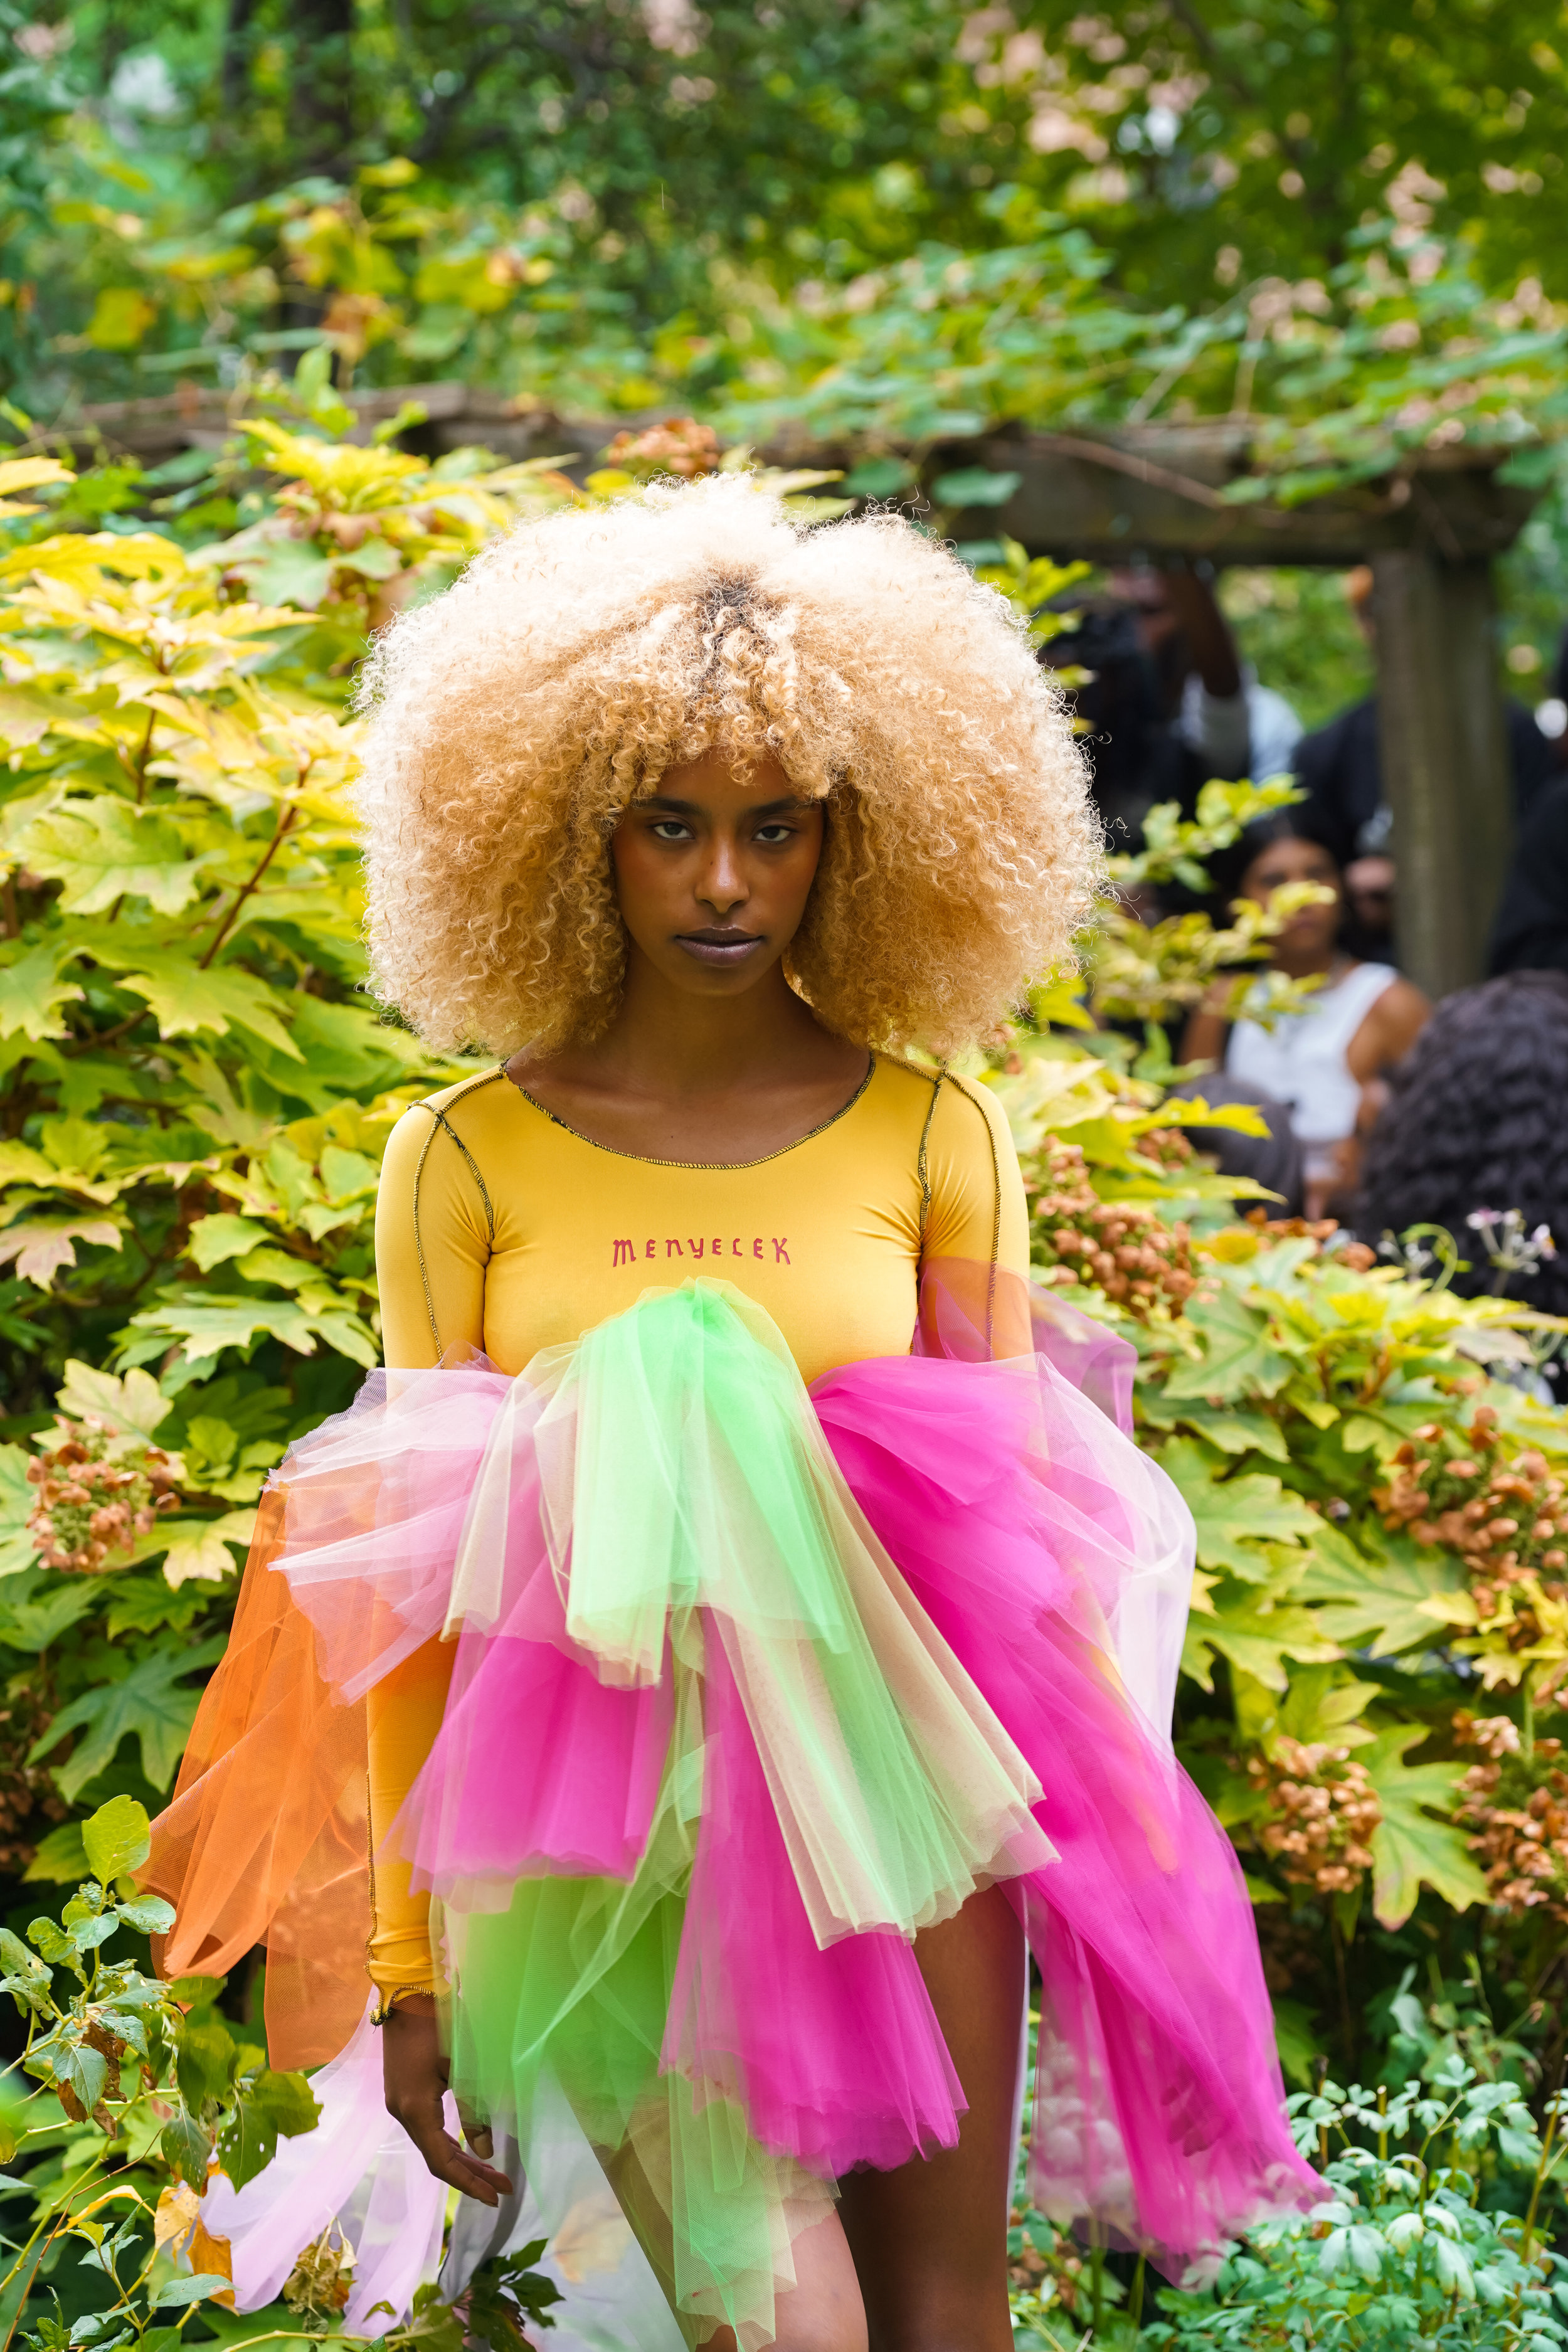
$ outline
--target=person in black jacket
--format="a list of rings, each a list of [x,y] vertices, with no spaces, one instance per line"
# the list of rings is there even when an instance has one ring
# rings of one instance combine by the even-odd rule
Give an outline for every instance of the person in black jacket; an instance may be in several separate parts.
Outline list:
[[[1531,971],[1568,972],[1568,777],[1561,777],[1542,789],[1524,818],[1512,864],[1494,924],[1489,964],[1493,975]]]
[[[1312,817],[1312,835],[1330,849],[1343,870],[1373,845],[1369,838],[1386,812],[1382,770],[1378,698],[1373,694],[1351,706],[1299,742],[1292,765],[1295,781],[1305,790]],[[1558,771],[1553,748],[1528,709],[1510,698],[1504,707],[1515,815],[1521,820]],[[1370,644],[1375,644],[1375,602],[1371,567],[1359,566],[1347,576],[1346,590],[1359,625]]]

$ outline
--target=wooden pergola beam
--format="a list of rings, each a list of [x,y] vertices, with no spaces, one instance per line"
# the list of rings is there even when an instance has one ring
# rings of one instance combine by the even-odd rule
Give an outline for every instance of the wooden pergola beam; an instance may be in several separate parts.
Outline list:
[[[1175,556],[1207,558],[1217,565],[1344,567],[1369,561],[1376,583],[1381,760],[1400,872],[1400,957],[1405,971],[1435,996],[1482,976],[1488,931],[1511,845],[1513,810],[1494,635],[1490,562],[1511,544],[1531,509],[1531,494],[1499,481],[1496,457],[1459,446],[1429,453],[1376,482],[1291,507],[1225,495],[1255,472],[1252,434],[1242,421],[1098,432],[1005,430],[936,452],[940,463],[1019,475],[1009,500],[956,517],[954,537],[977,541],[1006,532],[1033,554],[1109,564]],[[447,382],[354,394],[362,436],[413,400],[427,410],[415,438],[433,453],[478,441],[509,460],[575,452],[582,471],[617,429],[655,422],[654,415],[609,420],[561,416]],[[187,388],[162,398],[100,405],[62,425],[57,437],[84,450],[97,444],[155,465],[191,446],[222,446],[237,421],[223,395]],[[791,447],[779,455],[789,464],[852,464],[856,451]]]

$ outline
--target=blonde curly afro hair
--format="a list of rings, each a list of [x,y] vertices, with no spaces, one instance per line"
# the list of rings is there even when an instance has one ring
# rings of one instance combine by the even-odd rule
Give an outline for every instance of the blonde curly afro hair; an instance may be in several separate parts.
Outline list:
[[[888,513],[806,528],[742,477],[716,476],[524,525],[484,552],[447,592],[395,621],[374,650],[361,696],[371,715],[363,775],[374,986],[436,1046],[549,1050],[600,1031],[617,1006],[626,955],[607,846],[620,814],[671,768],[717,748],[740,767],[772,753],[801,794],[826,802],[826,843],[805,921],[787,955],[788,977],[828,1028],[865,1046],[917,1044],[945,1055],[986,1034],[1031,981],[1065,958],[1089,904],[1100,847],[1085,774],[1059,697],[1004,599],[978,583],[946,549]]]

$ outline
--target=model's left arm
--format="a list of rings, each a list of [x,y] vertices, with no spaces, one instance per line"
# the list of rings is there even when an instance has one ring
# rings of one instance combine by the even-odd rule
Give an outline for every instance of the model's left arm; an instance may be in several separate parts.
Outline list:
[[[1003,1108],[991,1088],[981,1081],[948,1076],[938,1090],[926,1140],[925,1170],[931,1197],[925,1218],[921,1265],[946,1284],[973,1322],[990,1328],[994,1354],[1027,1354],[1032,1350],[1026,1287],[1030,1266],[1027,1205],[1016,1152]]]

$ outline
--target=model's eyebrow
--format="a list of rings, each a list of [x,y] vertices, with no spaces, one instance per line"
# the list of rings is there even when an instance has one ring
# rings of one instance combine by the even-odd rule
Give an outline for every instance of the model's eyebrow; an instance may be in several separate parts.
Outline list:
[[[638,804],[642,807],[685,817],[699,817],[705,813],[700,803],[661,794],[648,795]],[[795,795],[787,795],[759,805],[748,813],[763,817],[802,810],[811,805],[808,799]]]

